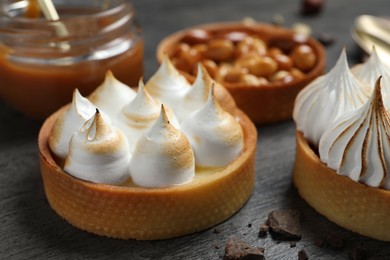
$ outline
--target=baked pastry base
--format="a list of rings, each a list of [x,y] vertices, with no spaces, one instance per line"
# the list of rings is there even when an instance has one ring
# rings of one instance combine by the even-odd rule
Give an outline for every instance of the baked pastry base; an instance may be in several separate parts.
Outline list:
[[[300,195],[304,199],[315,209],[330,220],[345,228],[366,236],[385,241],[390,241],[390,191],[371,187],[354,181],[345,176],[339,175],[320,161],[319,157],[313,151],[305,139],[302,133],[297,131],[296,136],[296,157],[293,175],[293,181]]]
[[[236,83],[224,83],[224,87],[228,90],[233,97],[238,107],[248,115],[255,124],[264,124],[273,123],[289,119],[292,117],[295,98],[300,90],[317,77],[323,73],[325,66],[326,57],[324,48],[320,43],[312,38],[308,38],[305,43],[311,47],[317,57],[317,63],[311,71],[305,74],[304,78],[291,81],[287,83],[282,82],[265,85],[259,87]],[[189,28],[175,33],[163,39],[159,44],[157,50],[157,58],[160,64],[165,54],[171,57],[175,48],[174,48],[188,32],[194,29],[202,29],[212,32],[218,32],[245,31],[253,33],[257,35],[267,43],[274,41],[278,41],[286,43],[293,43],[296,34],[292,31],[287,29],[263,23],[259,23],[249,24],[241,22],[226,22],[222,23],[218,23],[201,25]],[[186,77],[189,82],[193,82],[195,77],[183,71],[179,71]]]
[[[254,161],[257,132],[253,124],[245,114],[236,109],[234,116],[238,116],[244,133],[244,149],[242,154],[233,162],[221,170],[200,181],[174,187],[151,189],[136,187],[126,187],[91,183],[74,177],[66,173],[61,169],[53,158],[48,146],[48,138],[55,122],[62,110],[59,110],[45,121],[40,131],[38,141],[40,156],[41,171],[46,195],[51,207],[62,217],[76,227],[95,234],[114,238],[148,240],[173,238],[209,228],[227,219],[239,210],[249,198],[253,190],[255,177],[254,172]]]

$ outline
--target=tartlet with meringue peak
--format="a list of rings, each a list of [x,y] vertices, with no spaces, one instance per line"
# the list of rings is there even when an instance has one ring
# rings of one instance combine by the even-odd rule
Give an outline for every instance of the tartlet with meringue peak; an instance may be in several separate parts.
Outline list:
[[[338,77],[333,80],[344,83],[337,86],[333,85],[327,86],[327,81],[322,81],[321,86],[309,86],[299,94],[296,103],[295,111],[297,127],[296,140],[296,157],[293,174],[293,181],[300,195],[315,209],[330,220],[343,227],[366,236],[385,241],[390,241],[390,179],[390,114],[385,107],[382,97],[380,78],[375,82],[375,87],[368,97],[365,97],[366,85],[360,81],[360,87],[354,83],[359,82],[350,72],[348,67],[341,68],[338,63],[333,70],[340,70],[330,72],[323,77]],[[312,112],[322,104],[318,101],[313,104],[313,96],[320,97],[325,97],[332,91],[332,98],[328,98],[328,103],[334,102],[324,111],[316,110],[317,119],[327,118],[328,127],[321,128],[308,124],[303,124],[306,119],[315,124],[315,119],[303,107],[311,107]],[[319,93],[310,95],[302,93],[310,91]],[[338,109],[334,113],[328,111]],[[349,94],[346,90],[354,92]],[[356,95],[360,92],[363,96]],[[349,80],[337,80],[341,78]]]
[[[173,238],[209,228],[227,219],[240,209],[251,195],[254,184],[254,160],[257,135],[256,129],[248,117],[237,108],[232,109],[229,114],[218,104],[216,94],[213,90],[213,86],[199,86],[199,90],[205,98],[186,96],[191,100],[202,105],[180,119],[187,127],[181,131],[180,126],[172,126],[164,102],[149,93],[148,84],[140,85],[141,92],[130,98],[129,104],[122,108],[117,117],[111,118],[113,110],[102,109],[97,105],[76,95],[72,103],[64,107],[49,117],[42,126],[38,140],[42,176],[46,195],[51,206],[59,215],[78,228],[96,234],[115,238],[147,240]],[[216,166],[197,162],[195,153],[204,150],[192,148],[191,142],[198,142],[199,138],[212,148],[216,143],[221,145],[217,150],[226,154],[223,161],[219,160]],[[221,140],[216,140],[204,128],[198,129],[197,125],[192,123],[193,118],[199,118],[205,113],[215,114],[216,123],[208,122],[208,129],[216,129]],[[57,135],[62,141],[53,140],[53,130],[71,129],[66,125],[73,122],[80,124],[66,146],[62,135]],[[154,117],[155,107],[147,107],[137,113],[130,110],[138,108],[148,102],[164,104],[161,108],[158,117]],[[137,121],[138,114],[151,115],[155,118],[152,124]],[[127,180],[123,181],[123,174],[109,175],[111,168],[115,169],[115,173],[123,172],[124,164],[128,164],[128,173]],[[115,126],[116,122],[125,115],[129,115],[126,127]],[[136,142],[123,142],[124,138],[130,138],[133,131],[139,136]],[[56,150],[62,151],[68,147],[69,154],[56,156]],[[187,138],[186,133],[195,133],[201,136]],[[113,147],[107,142],[112,139],[119,144]],[[86,117],[80,117],[80,111],[85,111]],[[141,124],[143,128],[141,135],[138,128]],[[65,162],[65,166],[61,165],[61,161]],[[120,87],[115,90],[121,92]]]

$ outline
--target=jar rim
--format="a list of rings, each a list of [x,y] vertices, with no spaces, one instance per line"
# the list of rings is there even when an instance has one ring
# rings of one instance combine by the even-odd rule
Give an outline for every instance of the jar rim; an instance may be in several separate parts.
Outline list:
[[[133,16],[135,15],[135,11],[133,6],[131,2],[127,0],[102,1],[102,2],[111,4],[113,6],[101,6],[100,5],[101,9],[99,9],[99,5],[94,5],[96,12],[91,13],[85,14],[87,13],[68,16],[61,16],[61,10],[75,8],[76,6],[68,3],[64,3],[56,6],[60,16],[59,20],[55,21],[46,20],[44,17],[34,18],[29,18],[18,14],[24,13],[28,5],[29,0],[20,0],[16,1],[12,0],[0,1],[0,16],[2,20],[12,20],[18,23],[39,24],[43,23],[48,24],[59,22],[66,23],[75,19],[96,19],[105,17],[110,16],[121,11],[121,10],[126,9],[127,12]],[[76,7],[83,7],[83,9],[92,7],[85,4]],[[85,0],[81,1],[77,1],[76,3],[85,3]],[[13,15],[9,15],[13,12],[16,13]],[[0,24],[0,28],[2,28],[1,23]],[[53,1],[55,4],[55,0]]]
[[[75,5],[65,5],[68,11],[67,15],[56,21],[48,21],[43,18],[34,19],[23,17],[1,16],[1,6],[8,3],[12,0],[6,0],[0,4],[0,45],[4,46],[12,50],[9,55],[14,60],[34,63],[41,59],[43,64],[49,62],[63,64],[69,63],[69,60],[102,59],[118,54],[118,50],[124,50],[133,46],[140,40],[140,29],[135,19],[135,11],[133,6],[129,0],[121,0],[109,1],[105,0],[97,1],[96,0],[86,1],[86,0],[75,2]],[[111,5],[105,8],[95,9],[97,3],[102,3],[108,1]],[[26,3],[27,0],[20,0],[15,3]],[[59,33],[59,29],[65,29],[66,33]],[[76,8],[82,5],[83,10]],[[18,8],[25,8],[22,4]],[[77,12],[83,13],[81,16]],[[72,11],[76,12],[75,16]]]

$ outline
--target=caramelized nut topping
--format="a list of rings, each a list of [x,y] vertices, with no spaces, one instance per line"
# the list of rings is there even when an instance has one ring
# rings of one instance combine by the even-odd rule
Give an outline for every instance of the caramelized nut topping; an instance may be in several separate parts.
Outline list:
[[[263,40],[253,33],[246,31],[209,32],[201,29],[194,29],[187,33],[182,39],[175,49],[171,58],[174,65],[180,70],[188,73],[192,75],[196,75],[196,66],[198,62],[202,63],[210,75],[217,81],[221,83],[239,84],[243,84],[256,87],[276,82],[287,83],[297,79],[301,79],[309,72],[313,69],[317,62],[317,58],[312,48],[303,41],[289,40],[278,38],[272,38],[267,40]]]

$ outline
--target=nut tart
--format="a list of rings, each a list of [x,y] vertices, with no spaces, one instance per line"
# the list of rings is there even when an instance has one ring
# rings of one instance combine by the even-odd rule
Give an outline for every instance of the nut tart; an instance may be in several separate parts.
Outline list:
[[[151,127],[146,127],[146,122],[141,122],[146,129],[132,149],[123,141],[126,135],[106,120],[97,110],[92,118],[86,121],[83,127],[72,136],[69,146],[69,154],[65,160],[55,156],[48,143],[58,118],[63,118],[63,114],[68,113],[70,105],[64,107],[50,116],[44,123],[40,131],[38,139],[40,162],[45,192],[51,206],[57,214],[76,227],[95,234],[115,238],[145,240],[166,239],[185,235],[209,228],[227,219],[239,210],[249,198],[253,190],[255,177],[254,170],[254,161],[257,131],[250,119],[237,107],[227,116],[217,102],[211,86],[209,98],[204,107],[193,113],[184,121],[189,134],[193,134],[194,138],[186,138],[180,130],[171,125],[163,105],[159,116]],[[221,119],[216,129],[233,128],[234,137],[230,136],[228,144],[236,141],[236,136],[242,137],[239,146],[241,148],[233,160],[210,167],[207,160],[201,165],[197,163],[197,156],[203,151],[201,146],[193,150],[188,147],[198,140],[195,135],[201,133],[207,145],[214,149],[214,139],[208,141],[208,135],[202,131],[211,125],[205,124],[197,125],[190,122],[191,118],[210,121],[210,117],[203,117],[208,111],[212,111],[215,118]],[[109,180],[110,184],[98,181],[82,179],[83,176],[94,175],[94,171],[99,172],[100,179],[105,180],[104,169],[110,170],[102,161],[116,159],[110,163],[123,171],[123,162],[129,163],[130,174],[127,180],[118,184],[116,180]],[[134,97],[131,102],[137,102],[126,107],[126,112],[134,117],[138,115],[152,113],[147,109],[130,113],[129,109],[144,100],[150,103],[150,97],[144,92],[141,97]],[[192,164],[185,170],[185,179],[177,179],[181,182],[166,186],[166,181],[182,173],[176,168],[185,167],[188,163]],[[120,149],[104,142],[111,139],[117,140]],[[150,150],[158,155],[148,164],[148,154]],[[167,151],[165,146],[167,139],[175,148]],[[96,162],[98,167],[85,167],[91,162]],[[150,177],[153,170],[160,174],[156,178]],[[100,155],[95,158],[89,151],[96,151]],[[130,163],[125,158],[127,153],[131,154]],[[232,120],[241,128],[230,126]],[[83,171],[75,174],[66,170]],[[161,168],[153,168],[153,164],[158,164]],[[173,164],[175,168],[170,173],[169,169]],[[105,156],[113,151],[115,156]],[[217,149],[229,150],[223,146]],[[84,171],[92,169],[87,175]]]
[[[200,63],[204,65],[213,79],[224,86],[232,95],[237,105],[241,109],[257,124],[273,123],[291,118],[295,98],[299,91],[318,76],[323,73],[325,65],[325,51],[322,45],[313,38],[297,34],[291,30],[263,23],[249,22],[228,22],[202,25],[185,29],[168,36],[161,41],[157,50],[157,60],[162,63],[166,54],[180,73],[186,77],[189,82],[193,82],[197,74],[196,64]]]

